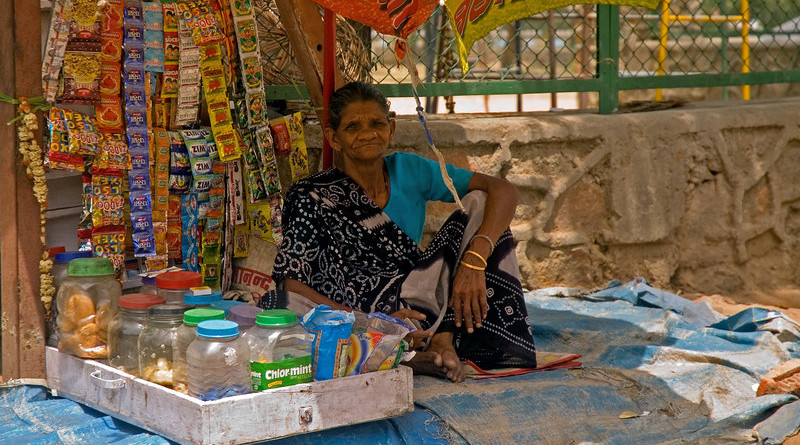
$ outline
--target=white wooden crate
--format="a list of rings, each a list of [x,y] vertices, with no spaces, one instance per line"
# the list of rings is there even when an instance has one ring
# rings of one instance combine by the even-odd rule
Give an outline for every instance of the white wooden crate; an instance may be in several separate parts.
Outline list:
[[[249,443],[398,416],[413,411],[413,379],[411,369],[404,366],[389,370],[325,381],[302,384],[250,394],[205,402],[124,373],[97,361],[81,359],[48,347],[46,353],[47,386],[57,391],[58,395],[71,399],[180,443],[217,445]]]

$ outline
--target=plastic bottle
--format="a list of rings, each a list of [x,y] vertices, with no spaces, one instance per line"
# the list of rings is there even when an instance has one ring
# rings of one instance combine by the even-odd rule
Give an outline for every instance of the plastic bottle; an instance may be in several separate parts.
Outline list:
[[[250,365],[253,392],[300,383],[312,381],[311,353],[310,346],[311,338],[307,331],[298,323],[297,314],[293,311],[286,309],[274,309],[260,312],[257,316],[255,325],[249,329],[244,336],[251,350]]]
[[[189,346],[196,337],[197,325],[203,321],[216,319],[220,320],[224,319],[224,311],[218,309],[206,308],[197,308],[187,310],[183,316],[183,324],[178,328],[175,348],[173,352],[173,389],[188,395],[188,379],[186,353]]]
[[[184,294],[188,292],[193,287],[198,287],[202,285],[202,277],[198,272],[182,271],[173,271],[159,274],[156,278],[158,290],[158,294],[166,299],[167,303],[182,303]]]
[[[183,304],[170,303],[148,307],[147,324],[140,334],[138,340],[139,362],[139,371],[142,378],[149,381],[169,387],[173,386],[173,353],[177,336],[177,329],[183,322],[183,313],[191,307]]]
[[[54,254],[54,262],[52,270],[53,284],[57,292],[66,279],[68,266],[69,261],[79,258],[92,258],[92,251],[59,252]],[[52,305],[52,309],[46,325],[47,331],[47,346],[57,347],[60,338],[60,334],[57,325],[58,306],[57,303]]]
[[[121,285],[114,277],[114,267],[108,259],[96,257],[97,258],[80,258],[69,261],[67,277],[60,287],[56,299],[58,311],[57,322],[60,336],[58,346],[60,351],[86,358],[108,358],[107,337],[108,325],[117,312],[118,299],[121,294]]]
[[[202,400],[214,400],[226,397],[249,393],[251,388],[249,372],[249,349],[246,341],[239,336],[238,325],[234,322],[226,320],[207,320],[199,323],[197,327],[197,336],[187,350],[188,376],[188,384],[189,394]]]
[[[165,303],[162,297],[152,294],[131,294],[121,296],[119,300],[119,311],[109,324],[108,333],[109,365],[138,377],[139,373],[138,338],[146,323],[147,317],[147,309],[152,306]]]

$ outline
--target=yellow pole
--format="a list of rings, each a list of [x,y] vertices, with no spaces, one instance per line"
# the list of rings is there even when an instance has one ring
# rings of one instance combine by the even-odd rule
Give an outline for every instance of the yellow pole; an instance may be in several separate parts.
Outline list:
[[[750,73],[750,54],[749,35],[750,27],[749,23],[750,19],[749,0],[741,0],[741,6],[742,28],[741,34],[742,38],[741,50],[742,64],[742,73]],[[742,96],[743,100],[750,100],[750,85],[743,85],[742,90]]]
[[[657,57],[658,66],[657,69],[657,75],[661,76],[665,74],[665,62],[667,55],[667,45],[670,16],[670,0],[662,0],[661,4],[660,23],[660,30],[659,49]],[[663,89],[659,88],[656,89],[655,100],[659,101],[663,100]]]

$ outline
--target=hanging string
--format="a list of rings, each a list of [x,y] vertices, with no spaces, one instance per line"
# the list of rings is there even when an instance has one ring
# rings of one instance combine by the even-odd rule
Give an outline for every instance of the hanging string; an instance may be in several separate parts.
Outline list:
[[[426,121],[424,108],[422,107],[420,98],[418,94],[417,88],[420,81],[416,68],[416,60],[413,50],[407,51],[403,60],[405,63],[412,80],[412,90],[415,100],[418,119],[424,130],[428,145],[437,157],[443,181],[461,210],[465,210],[456,190],[452,179],[447,171],[444,156],[436,147],[434,143]],[[398,38],[400,45],[407,46],[407,40]]]

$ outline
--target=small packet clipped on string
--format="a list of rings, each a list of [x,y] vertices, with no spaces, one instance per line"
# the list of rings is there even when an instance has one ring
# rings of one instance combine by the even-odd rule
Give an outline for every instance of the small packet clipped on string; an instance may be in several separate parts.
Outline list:
[[[272,231],[272,225],[270,221],[270,202],[266,200],[253,203],[249,203],[246,205],[248,212],[250,227],[250,233],[254,236],[265,241],[274,242]]]
[[[168,202],[167,225],[167,248],[168,258],[180,261],[182,257],[182,227],[181,210],[182,204],[180,195],[168,195]]]
[[[111,170],[92,167],[92,224],[94,229],[110,226],[122,226],[125,222],[125,216],[123,212],[124,203],[122,191],[123,173],[119,170]]]
[[[282,215],[283,199],[281,195],[277,193],[270,201],[270,223],[272,227],[272,235],[275,243],[280,244],[283,240],[281,227]]]
[[[95,156],[97,152],[98,146],[102,139],[101,134],[97,131],[94,118],[82,114],[77,112],[64,109],[63,112],[69,135],[70,154],[82,156]]]
[[[309,175],[309,163],[302,121],[302,116],[300,111],[289,116],[285,116],[286,126],[290,136],[291,144],[290,163],[291,167],[292,181],[304,178]]]
[[[130,168],[130,157],[128,151],[125,135],[118,133],[102,133],[103,138],[100,144],[95,161],[95,165],[101,169],[126,170]]]
[[[179,132],[175,131],[168,132],[170,140],[170,160],[169,187],[170,193],[177,194],[185,193],[190,189],[192,182],[192,178],[189,159],[189,154],[181,136]]]
[[[183,268],[188,271],[199,272],[199,234],[198,227],[199,219],[197,213],[197,198],[195,194],[191,193],[186,193],[181,196],[181,218],[182,228],[181,247],[183,263]]]
[[[291,138],[286,123],[285,119],[283,116],[276,118],[269,121],[270,128],[271,128],[274,141],[274,150],[276,156],[280,156],[289,155],[291,152]]]
[[[92,52],[84,51],[66,51],[64,58],[63,72],[64,78],[64,86],[61,101],[68,104],[96,105],[100,98],[101,60],[99,51]]]
[[[48,117],[48,124],[50,132],[49,136],[48,153],[46,160],[49,164],[49,168],[58,169],[84,171],[84,162],[82,157],[76,154],[70,153],[70,142],[68,129],[64,114],[64,109],[53,107],[49,110]]]

